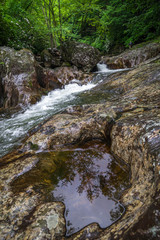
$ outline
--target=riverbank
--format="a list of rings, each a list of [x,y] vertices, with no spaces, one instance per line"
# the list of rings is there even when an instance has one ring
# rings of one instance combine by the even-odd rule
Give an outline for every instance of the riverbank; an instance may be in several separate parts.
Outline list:
[[[36,239],[65,239],[65,221],[63,216],[64,206],[60,203],[51,202],[46,205],[43,204],[40,193],[34,191],[33,186],[29,186],[24,192],[20,192],[18,196],[14,196],[11,187],[11,183],[19,176],[26,173],[35,166],[38,160],[36,156],[36,151],[42,151],[61,150],[97,140],[108,144],[112,153],[117,159],[121,159],[129,166],[131,173],[130,188],[123,193],[120,200],[126,208],[125,214],[115,223],[106,229],[102,229],[96,224],[91,224],[69,238],[66,239],[127,239],[128,234],[132,235],[132,230],[144,216],[149,208],[154,202],[160,190],[160,177],[159,173],[160,169],[160,90],[160,57],[158,54],[157,57],[143,62],[136,67],[123,72],[118,72],[104,78],[101,84],[84,94],[88,98],[93,97],[98,102],[95,104],[87,104],[69,107],[61,113],[57,114],[44,123],[39,125],[30,135],[16,152],[8,155],[0,160],[4,165],[1,169],[1,181],[2,223],[1,227],[4,240],[7,235],[12,239],[23,239],[26,237],[31,240],[36,233]],[[50,219],[53,220],[51,228],[50,226]],[[11,220],[13,225],[9,225]],[[44,221],[48,221],[44,226]],[[33,226],[35,231],[33,234]]]

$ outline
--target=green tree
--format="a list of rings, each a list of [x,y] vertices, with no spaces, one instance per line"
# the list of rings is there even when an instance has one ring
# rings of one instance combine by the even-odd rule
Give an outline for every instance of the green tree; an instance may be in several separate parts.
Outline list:
[[[108,31],[107,35],[113,45],[119,44],[123,44],[127,46],[130,40],[136,43],[150,39],[155,37],[160,34],[160,15],[159,0],[129,0],[125,1],[119,0],[111,0],[105,11],[104,10],[102,18],[106,25]]]
[[[29,48],[36,53],[40,52],[45,48],[51,47],[51,48],[59,46],[61,42],[66,39],[70,39],[87,43],[104,51],[108,51],[109,47],[122,46],[127,46],[130,41],[137,43],[148,40],[160,35],[160,15],[159,0],[93,0],[15,0],[1,0],[0,5],[0,36],[1,34],[0,43],[2,45],[6,45],[17,49],[24,48]]]
[[[43,17],[39,10],[38,5],[36,5],[32,0],[26,1],[28,0],[17,0],[16,2],[13,0],[5,0],[7,1],[3,1],[3,6],[1,3],[1,12],[2,24],[3,22],[1,29],[1,36],[4,36],[2,40],[3,40],[2,44],[5,45],[16,48],[16,49],[25,48],[29,48],[33,50],[35,52],[40,51],[48,44],[46,36],[46,29],[45,29],[43,21],[44,21]]]

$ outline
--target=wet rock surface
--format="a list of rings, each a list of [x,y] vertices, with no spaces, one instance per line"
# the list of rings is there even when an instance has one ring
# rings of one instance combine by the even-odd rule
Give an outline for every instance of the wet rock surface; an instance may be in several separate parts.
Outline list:
[[[17,193],[26,189],[32,184],[35,191],[44,191],[45,202],[54,201],[62,201],[65,205],[65,210],[64,214],[66,221],[66,236],[69,236],[77,232],[90,223],[96,222],[103,228],[107,227],[117,220],[124,212],[124,207],[120,204],[118,200],[123,190],[127,188],[129,183],[128,169],[126,165],[115,161],[107,151],[108,149],[106,145],[107,144],[93,143],[87,144],[81,148],[77,148],[70,150],[56,151],[39,153],[36,155],[39,160],[35,167],[30,171],[20,176],[12,182],[11,186],[14,193]]]
[[[87,141],[94,139],[100,139],[104,142],[106,138],[105,134],[106,124],[114,122],[123,114],[128,117],[133,115],[133,123],[134,121],[134,114],[142,115],[143,116],[145,112],[159,111],[159,107],[160,103],[159,98],[160,96],[159,91],[159,83],[160,79],[159,70],[159,63],[154,64],[146,65],[128,72],[118,73],[108,77],[102,84],[90,91],[91,95],[102,91],[102,95],[106,91],[112,91],[111,103],[108,101],[105,103],[93,105],[84,105],[77,107],[68,107],[64,113],[55,116],[49,120],[43,125],[40,128],[37,132],[27,139],[24,148],[28,145],[37,144],[39,150],[53,149],[59,147]],[[101,99],[101,94],[95,95]]]
[[[61,237],[65,234],[65,221],[63,216],[64,208],[63,204],[59,202],[60,203],[56,202],[52,203],[42,204],[40,206],[36,208],[36,210],[30,218],[31,224],[29,224],[29,226],[24,229],[23,230],[23,227],[21,232],[15,235],[15,239],[42,239],[46,239],[50,240],[53,239],[57,240],[62,238]]]
[[[138,240],[144,240],[149,239],[156,240],[160,238],[160,205],[159,190],[156,195],[154,203],[151,204],[151,205],[144,214],[143,216],[135,225],[124,238],[126,240],[130,239],[131,240],[137,239]]]
[[[0,53],[1,68],[0,79],[1,79],[0,92],[2,93],[0,97],[1,105],[3,108],[24,107],[29,104],[33,104],[37,102],[46,91],[48,86],[44,84],[45,73],[42,78],[39,73],[44,71],[41,69],[36,62],[34,56],[32,52],[26,49],[23,49],[19,51],[6,47],[0,47]],[[56,87],[60,87],[61,85],[60,83]]]
[[[35,79],[35,72],[34,65],[35,59],[34,61],[34,56],[31,51],[25,49],[20,51],[16,51],[13,49],[5,47],[1,47],[0,50],[1,72],[0,76],[1,80],[1,103],[2,103],[1,107],[7,108],[11,107],[15,107],[19,104],[26,104],[30,103],[34,99],[40,99],[40,97],[37,91],[31,91],[32,86],[33,87],[37,89],[38,85]]]
[[[68,62],[75,66],[79,69],[83,70],[85,72],[89,72],[95,67],[100,60],[100,52],[96,49],[86,44],[73,41],[65,41],[61,46],[62,58],[64,62]]]
[[[63,84],[63,86],[70,83],[71,82],[75,80],[75,82],[80,82],[78,83],[82,84],[86,83],[92,80],[93,76],[93,74],[87,74],[83,72],[82,71],[77,69],[77,67],[73,66],[74,67],[60,66],[62,67],[58,67],[53,70],[56,77],[61,84]]]
[[[69,107],[62,113],[54,116],[31,132],[29,137],[15,155],[8,155],[1,159],[3,166],[0,170],[1,181],[0,184],[2,193],[1,198],[2,210],[1,229],[3,239],[7,239],[7,235],[13,239],[24,239],[25,233],[33,237],[31,229],[35,226],[37,234],[37,239],[65,239],[64,234],[65,228],[64,219],[61,217],[63,206],[58,204],[55,208],[55,203],[48,203],[45,221],[42,215],[44,207],[41,201],[43,194],[34,190],[32,186],[29,186],[27,191],[20,193],[16,196],[13,196],[10,186],[14,179],[20,174],[29,170],[34,167],[37,160],[35,153],[37,151],[71,148],[76,145],[95,140],[106,142],[110,145],[112,154],[118,159],[121,159],[129,165],[131,170],[131,187],[124,192],[120,200],[126,208],[126,211],[122,218],[106,229],[102,229],[96,224],[91,224],[67,239],[122,239],[126,240],[141,236],[145,234],[146,238],[155,239],[148,231],[152,227],[159,228],[159,225],[153,226],[149,226],[144,231],[140,230],[142,225],[143,220],[147,213],[153,214],[153,218],[159,217],[158,213],[153,206],[158,206],[159,202],[160,176],[160,88],[160,59],[157,58],[150,62],[128,71],[114,74],[104,78],[103,83],[89,92],[96,98],[96,104],[88,104],[80,106]],[[52,230],[47,223],[47,218],[58,221],[58,231],[53,223]],[[20,232],[22,224],[26,222],[26,215],[28,223],[23,233]],[[22,206],[24,210],[19,211],[17,206]],[[105,97],[102,102],[101,94]],[[30,157],[24,154],[31,154]],[[10,222],[15,227],[11,227]],[[157,230],[155,234],[160,234]],[[108,96],[107,92],[112,93]]]
[[[127,50],[121,54],[117,56],[109,57],[103,57],[102,60],[108,67],[112,69],[125,68],[129,68],[137,66],[141,63],[145,62],[147,60],[155,57],[160,54],[160,45],[159,43],[155,43],[153,44],[149,44],[143,47],[131,50]]]
[[[28,171],[37,164],[38,158],[34,156],[32,157],[26,157],[22,162],[22,158],[19,160],[0,170],[1,173],[0,182],[1,193],[0,198],[1,207],[0,222],[1,220],[0,229],[0,233],[1,239],[34,239],[36,236],[36,239],[59,239],[59,236],[63,236],[65,232],[65,221],[63,217],[64,207],[63,203],[51,203],[43,204],[43,196],[41,192],[36,192],[31,185],[23,192],[22,190],[19,194],[13,194],[13,191],[11,190],[10,183],[20,176]]]
[[[44,90],[49,91],[59,88],[61,88],[70,83],[73,81],[74,81],[80,84],[84,84],[88,82],[93,78],[93,74],[86,74],[79,70],[75,67],[58,67],[54,69],[44,68],[37,64],[36,65],[37,80],[39,84]]]
[[[81,82],[86,81],[90,81],[93,76],[85,74],[81,71],[78,71],[78,69],[73,67],[60,67],[55,69],[43,68],[40,64],[35,61],[35,58],[32,52],[26,49],[23,49],[19,51],[6,47],[1,47],[0,50],[0,108],[8,108],[25,107],[30,104],[34,104],[41,99],[41,96],[44,95],[50,91],[55,89],[60,88],[67,84],[75,78]],[[46,63],[44,67],[48,67],[52,66]],[[54,66],[55,67],[60,65],[55,63]]]
[[[59,50],[55,48],[51,49],[46,49],[42,51],[41,55],[41,59],[44,67],[50,68],[51,66],[51,68],[60,67],[62,64],[62,59],[61,54]]]

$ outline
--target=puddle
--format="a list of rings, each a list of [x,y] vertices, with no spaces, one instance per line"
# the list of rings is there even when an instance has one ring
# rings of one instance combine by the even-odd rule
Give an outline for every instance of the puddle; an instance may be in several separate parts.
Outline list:
[[[122,191],[128,187],[129,179],[129,175],[125,167],[116,162],[110,154],[106,152],[106,145],[102,144],[96,144],[83,148],[79,148],[72,150],[48,152],[38,154],[39,161],[35,167],[29,172],[17,178],[12,184],[12,188],[15,193],[23,190],[30,185],[34,185],[34,189],[37,191],[44,191],[45,201],[61,201],[65,204],[66,236],[68,236],[78,231],[87,225],[94,222],[98,223],[102,229],[110,225],[118,219],[119,219],[124,212],[124,208],[118,201]]]

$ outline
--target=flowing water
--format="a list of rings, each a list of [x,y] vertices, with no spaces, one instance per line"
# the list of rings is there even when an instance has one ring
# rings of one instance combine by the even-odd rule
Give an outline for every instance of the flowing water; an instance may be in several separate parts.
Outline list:
[[[66,235],[68,236],[80,230],[80,229],[93,222],[97,222],[101,228],[105,228],[121,217],[124,212],[124,207],[120,204],[118,200],[122,191],[128,186],[128,173],[124,167],[116,162],[109,153],[105,145],[95,143],[87,147],[83,146],[76,149],[57,152],[55,151],[36,154],[39,160],[35,167],[31,170],[18,177],[12,185],[12,190],[16,193],[24,189],[30,185],[34,185],[35,190],[42,191],[44,197],[44,201],[62,201],[65,205],[65,210],[66,226],[67,230]],[[0,141],[1,147],[0,152],[0,156],[4,155],[20,143],[23,138],[32,127],[69,106],[79,104],[87,103],[92,100],[93,104],[100,99],[89,99],[85,96],[92,96],[92,92],[88,94],[93,88],[103,81],[102,77],[115,72],[115,70],[108,70],[104,64],[98,65],[99,70],[92,82],[85,85],[80,85],[74,82],[70,84],[66,85],[64,89],[58,89],[51,92],[46,96],[42,97],[41,101],[34,105],[30,106],[24,111],[9,116],[6,114],[1,114],[0,119]]]
[[[93,88],[97,85],[102,81],[102,74],[105,74],[105,76],[114,72],[118,70],[111,70],[107,69],[105,64],[98,64],[98,71],[95,77],[95,80],[98,77],[99,80],[94,81],[85,85],[80,85],[76,83],[67,84],[64,89],[58,89],[50,92],[47,96],[43,96],[40,102],[34,105],[28,107],[28,109],[20,113],[13,114],[12,116],[7,116],[7,114],[1,114],[0,117],[0,157],[1,157],[10,151],[15,146],[21,143],[22,138],[26,135],[29,129],[46,119],[55,114],[61,111],[67,107],[67,106],[86,103],[87,99],[87,95],[83,100],[83,96],[81,96],[81,93],[85,93]],[[90,103],[99,100],[90,98],[88,99],[88,103]]]
[[[62,110],[68,106],[76,103],[76,96],[78,93],[86,91],[94,87],[97,84],[90,83],[81,86],[75,83],[66,85],[64,89],[58,89],[51,92],[46,96],[42,97],[41,101],[36,104],[29,107],[26,111],[19,113],[15,114],[9,118],[4,115],[0,115],[0,146],[1,144],[0,152],[0,156],[2,156],[6,153],[13,148],[13,146],[17,145],[27,132],[31,128],[56,113]]]

